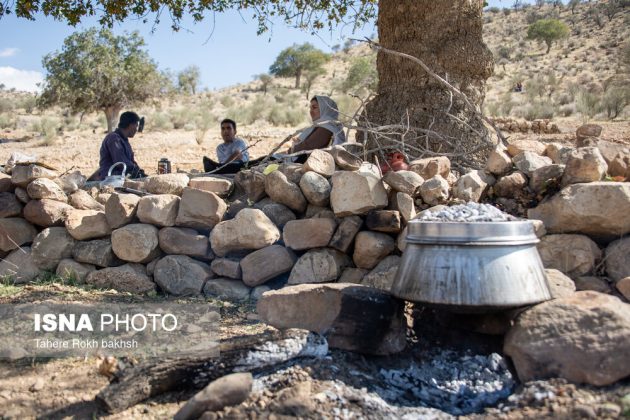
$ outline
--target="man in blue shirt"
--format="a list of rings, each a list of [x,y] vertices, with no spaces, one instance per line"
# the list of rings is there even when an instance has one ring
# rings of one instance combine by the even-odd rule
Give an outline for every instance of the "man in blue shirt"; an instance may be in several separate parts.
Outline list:
[[[236,122],[230,119],[224,119],[220,125],[223,142],[217,146],[216,151],[219,162],[216,162],[207,157],[203,158],[204,172],[211,172],[219,174],[228,174],[237,172],[246,165],[249,160],[249,154],[247,150],[248,146],[246,142],[240,138],[236,138]],[[218,168],[225,164],[228,165],[217,171]]]
[[[121,114],[119,121],[118,128],[106,136],[102,143],[100,150],[99,175],[100,179],[104,179],[107,177],[109,168],[115,163],[123,161],[126,165],[126,174],[132,178],[141,178],[146,176],[145,172],[138,165],[134,158],[134,154],[129,141],[137,132],[140,120],[138,114],[129,111]],[[120,175],[123,168],[119,165],[112,171],[112,175]]]

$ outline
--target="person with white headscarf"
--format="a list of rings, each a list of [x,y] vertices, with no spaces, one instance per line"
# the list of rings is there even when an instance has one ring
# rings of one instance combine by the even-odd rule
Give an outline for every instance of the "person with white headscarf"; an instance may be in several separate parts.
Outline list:
[[[338,107],[334,100],[327,96],[315,95],[310,102],[310,115],[314,124],[305,130],[293,140],[295,144],[288,150],[291,154],[299,151],[319,149],[335,145],[341,144],[346,142],[342,124],[338,122],[339,112]]]

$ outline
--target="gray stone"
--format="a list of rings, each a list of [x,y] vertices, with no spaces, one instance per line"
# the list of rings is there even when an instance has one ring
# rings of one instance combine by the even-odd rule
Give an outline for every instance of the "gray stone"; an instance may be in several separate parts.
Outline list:
[[[233,189],[233,182],[228,179],[216,177],[198,177],[190,179],[188,187],[192,188],[213,193],[220,197],[228,197]]]
[[[17,165],[11,170],[12,183],[20,187],[26,188],[29,183],[34,180],[40,178],[47,178],[52,179],[56,178],[58,174],[55,171],[33,164],[27,165]]]
[[[262,173],[251,170],[244,170],[246,171],[241,171],[236,174],[234,180],[237,185],[244,190],[247,196],[247,199],[253,202],[257,202],[266,196],[265,187],[265,177]]]
[[[273,223],[262,211],[255,209],[242,209],[233,220],[224,221],[219,223],[212,231],[210,235],[210,241],[213,251],[219,256],[224,256],[231,251],[254,250],[263,248],[276,242],[280,237],[280,231]]]
[[[227,208],[225,202],[217,195],[213,193],[192,188],[184,188],[181,199],[175,224],[179,226],[189,227],[197,229],[211,229],[222,220]]]
[[[146,274],[145,268],[140,264],[129,263],[118,267],[111,267],[91,272],[85,278],[86,283],[102,289],[113,289],[122,292],[128,292],[134,294],[141,294],[150,292],[155,290],[155,284]]]
[[[317,173],[325,177],[331,177],[335,171],[335,162],[333,156],[329,153],[323,150],[316,149],[312,151],[304,164],[304,172],[312,171]]]
[[[11,176],[3,172],[0,172],[0,192],[11,192],[15,189],[11,181]]]
[[[296,219],[296,215],[287,207],[281,204],[276,203],[272,203],[266,205],[261,209],[266,216],[281,230],[286,224],[288,222]]]
[[[137,215],[141,223],[153,224],[161,227],[174,226],[178,213],[180,201],[181,200],[179,196],[171,194],[161,194],[163,195],[144,196],[139,201],[137,211]]]
[[[362,163],[362,159],[346,150],[342,145],[338,145],[331,148],[330,152],[336,164],[340,169],[348,171],[355,171],[360,169]]]
[[[210,296],[222,299],[225,299],[237,301],[243,301],[249,299],[251,291],[251,289],[238,280],[217,278],[219,279],[211,279],[206,282],[203,289],[204,296]]]
[[[371,269],[375,267],[381,260],[394,251],[395,247],[395,242],[393,238],[383,233],[362,231],[357,234],[355,242],[355,248],[353,256],[353,261],[358,268]]]
[[[35,264],[32,258],[30,247],[22,247],[12,251],[10,254],[0,261],[0,278],[6,278],[18,284],[26,283],[35,279],[43,273]]]
[[[166,174],[151,176],[145,181],[145,187],[146,191],[152,194],[172,194],[178,196],[182,194],[184,188],[188,186],[189,182],[189,178],[186,174],[178,173],[172,173]]]
[[[546,187],[550,184],[555,183],[559,183],[564,173],[565,165],[554,164],[539,168],[532,173],[530,178],[529,185],[531,189],[535,192],[539,193],[545,191]]]
[[[588,290],[608,294],[612,292],[612,289],[608,282],[603,278],[591,276],[582,276],[575,279],[576,290],[580,291],[584,291]]]
[[[240,266],[242,270],[242,278],[244,283],[250,287],[256,287],[276,277],[281,274],[291,271],[297,259],[292,251],[280,245],[272,245],[251,253],[240,261]]]
[[[27,203],[23,210],[23,214],[25,219],[34,224],[44,227],[59,226],[63,225],[66,218],[66,214],[70,211],[75,209],[67,204],[53,200],[44,199],[40,200],[32,200]]]
[[[542,156],[536,153],[528,151],[524,151],[514,156],[513,161],[516,167],[527,176],[531,176],[532,173],[539,168],[553,164],[553,162],[550,158]]]
[[[515,140],[511,140],[507,146],[507,151],[510,156],[515,157],[520,154],[524,152],[528,152],[542,156],[545,152],[546,148],[545,144],[535,140],[521,139],[517,139]]]
[[[79,190],[70,195],[68,200],[70,205],[77,209],[86,210],[90,210],[105,211],[105,206],[92,197],[89,193],[83,190]]]
[[[67,213],[67,216],[65,222],[65,226],[71,236],[77,240],[86,240],[100,238],[111,234],[111,229],[109,226],[104,212],[93,210],[83,210],[73,209]]]
[[[0,192],[0,218],[7,218],[11,217],[20,216],[23,206],[14,194],[9,192]]]
[[[361,228],[363,221],[359,216],[349,216],[341,219],[341,221],[330,242],[329,246],[342,252],[343,253],[347,253],[354,241],[357,234]]]
[[[331,239],[335,231],[337,225],[334,219],[324,218],[311,218],[291,221],[287,222],[284,227],[282,236],[286,246],[294,250],[304,250],[327,246]]]
[[[299,213],[303,213],[307,206],[307,201],[298,185],[289,181],[285,175],[277,170],[265,176],[265,190],[267,194],[275,202],[282,204]]]
[[[472,171],[460,177],[454,186],[452,193],[454,197],[466,201],[471,201],[478,202],[486,191],[490,180],[494,180],[494,178],[488,179],[489,177],[482,171]]]
[[[218,258],[213,260],[210,267],[215,274],[220,277],[225,277],[238,280],[242,279],[242,273],[240,264],[239,260],[230,259],[226,258]],[[263,260],[262,263],[264,264],[273,263],[273,261]],[[263,250],[261,250],[254,252],[259,252]]]
[[[208,265],[184,255],[169,255],[159,260],[156,265],[154,271],[154,279],[161,289],[169,294],[177,296],[193,296],[201,293],[205,282],[214,276]]]
[[[369,271],[370,270],[349,267],[344,269],[338,281],[340,283],[347,283],[360,284],[362,280]]]
[[[495,148],[489,155],[486,164],[486,171],[494,175],[503,175],[510,171],[513,165],[512,161],[506,150],[504,146]]]
[[[545,153],[548,157],[552,159],[553,163],[556,164],[566,165],[567,162],[570,155],[574,149],[573,147],[564,146],[560,144],[555,143],[551,143],[547,145]]]
[[[625,237],[610,243],[605,251],[605,260],[606,272],[609,277],[615,281],[617,281],[630,276],[630,237]]]
[[[31,199],[28,195],[27,191],[23,188],[19,187],[16,187],[13,192],[16,196],[18,200],[24,204],[28,203]]]
[[[57,266],[56,273],[60,277],[69,279],[73,279],[80,284],[86,283],[84,282],[88,274],[96,270],[95,266],[89,264],[85,264],[77,262],[72,259],[68,258],[69,259],[62,259]]]
[[[291,182],[295,184],[299,184],[300,178],[304,175],[305,171],[303,164],[293,163],[283,163],[279,165],[278,170],[285,175],[289,182]]]
[[[179,410],[174,416],[174,420],[190,420],[199,418],[205,411],[219,411],[225,407],[237,405],[246,400],[252,390],[253,378],[250,372],[245,373],[233,373],[220,378],[213,381],[202,390],[196,394],[185,404]]]
[[[76,242],[64,227],[51,227],[43,230],[34,238],[32,246],[32,258],[34,263],[42,270],[54,271],[61,260],[72,256],[72,251]]]
[[[199,259],[206,260],[212,260],[214,256],[209,243],[207,236],[199,234],[196,230],[188,228],[167,227],[160,229],[158,234],[159,246],[166,254],[185,255]]]
[[[396,191],[405,193],[413,197],[415,197],[418,190],[425,181],[425,179],[417,173],[410,170],[408,171],[403,170],[399,171],[389,171],[384,175],[383,181]]]
[[[110,267],[124,264],[121,260],[117,258],[112,249],[111,238],[88,241],[82,241],[76,242],[72,252],[73,259],[79,262],[95,265],[101,267]]]
[[[409,195],[404,193],[396,192],[392,197],[390,201],[390,208],[399,212],[401,218],[404,224],[408,223],[411,220],[415,217],[416,213],[414,202],[413,198]]]
[[[147,224],[139,224],[130,224],[114,230],[111,235],[112,250],[120,260],[138,263],[148,263],[160,255],[160,251],[158,237],[158,229],[154,226]]]
[[[24,219],[18,218],[0,218],[0,251],[10,251],[19,247],[20,246],[31,242],[37,234],[36,228]]]
[[[60,186],[50,179],[44,178],[39,178],[30,182],[26,188],[27,193],[31,199],[49,199],[63,202],[67,202],[68,198],[67,196]]]
[[[366,227],[370,230],[389,233],[399,233],[401,230],[401,218],[399,212],[394,210],[375,210],[369,212],[365,220]]]
[[[419,191],[421,197],[424,202],[430,205],[436,205],[445,202],[449,196],[449,184],[446,179],[440,175],[436,175],[433,177],[428,179],[420,186]]]
[[[553,268],[557,269],[571,277],[575,278],[592,272],[596,262],[601,258],[602,254],[596,243],[584,235],[566,234],[557,234],[553,235],[546,235],[537,246],[543,265],[547,268]]]
[[[390,291],[396,275],[401,259],[399,256],[391,255],[386,257],[378,263],[376,267],[363,277],[361,284],[367,286],[377,288],[388,292]]]
[[[585,124],[581,126],[576,130],[576,137],[577,141],[582,141],[589,137],[600,137],[602,130],[602,126],[595,124]]]
[[[350,257],[334,249],[326,248],[310,250],[299,258],[293,267],[287,284],[321,283],[328,282],[334,282],[341,276],[343,269],[351,265]]]
[[[439,156],[437,157],[433,157],[418,159],[409,163],[409,170],[418,174],[425,180],[439,175],[446,179],[450,171],[451,165],[450,160],[445,156]]]
[[[493,187],[494,192],[496,196],[501,197],[506,197],[510,198],[516,196],[526,187],[528,182],[526,176],[522,173],[517,171],[509,175],[501,177]]]
[[[564,274],[560,271],[556,269],[545,269],[545,273],[547,278],[547,281],[552,298],[556,299],[569,296],[573,294],[576,290],[576,286],[573,280]]]
[[[315,172],[309,171],[304,174],[299,181],[299,185],[301,190],[308,202],[314,205],[324,207],[328,206],[330,201],[331,185],[325,177]]]
[[[600,181],[605,177],[608,167],[604,159],[599,150],[595,147],[585,147],[574,150],[569,157],[565,169],[561,182],[563,187],[572,184],[593,182]]]
[[[250,299],[254,301],[258,301],[262,296],[265,292],[272,290],[269,286],[265,285],[261,285],[252,289],[250,293]]]
[[[371,210],[385,208],[388,203],[387,193],[383,184],[379,178],[371,174],[360,172],[352,172],[342,171],[336,173],[332,176],[331,207],[337,217],[341,217],[353,215],[361,215],[365,214]]]
[[[140,200],[140,197],[134,194],[121,194],[117,193],[111,195],[107,201],[105,207],[106,216],[108,223],[113,230],[132,222],[136,215],[138,204]]]

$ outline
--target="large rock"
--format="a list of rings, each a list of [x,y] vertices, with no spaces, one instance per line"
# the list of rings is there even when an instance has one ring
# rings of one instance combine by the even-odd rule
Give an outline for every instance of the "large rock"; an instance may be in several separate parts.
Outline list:
[[[296,220],[296,215],[287,207],[281,204],[272,202],[272,203],[263,206],[261,209],[266,216],[281,230],[286,224],[288,222],[292,220]],[[307,212],[308,215],[308,209]]]
[[[136,214],[139,201],[140,201],[140,197],[134,194],[120,194],[116,193],[111,195],[107,201],[105,207],[106,216],[108,223],[113,230],[132,222]]]
[[[630,375],[630,305],[623,303],[617,298],[595,292],[587,291],[576,293],[569,297],[562,298],[543,303],[523,312],[505,338],[504,351],[512,358],[520,379],[525,381],[555,377],[562,377],[577,383],[586,383],[599,386],[609,385]]]
[[[184,255],[169,255],[159,260],[154,269],[154,279],[161,289],[172,295],[179,296],[190,296],[200,294],[206,281],[214,276],[208,265]]]
[[[600,152],[596,147],[585,147],[574,150],[568,159],[561,183],[565,186],[572,184],[593,182],[603,180],[609,167]]]
[[[58,174],[54,171],[34,164],[28,165],[17,165],[11,170],[12,183],[20,187],[26,188],[29,183],[34,180],[40,178],[47,178],[52,179],[56,178]]]
[[[548,143],[545,153],[549,158],[551,158],[554,164],[560,164],[565,165],[574,149],[573,147],[565,146],[560,144],[554,143]]]
[[[311,218],[291,221],[287,222],[283,230],[283,239],[287,247],[296,250],[306,250],[308,249],[327,246],[335,232],[337,224],[334,219],[324,218]]]
[[[340,217],[365,214],[371,210],[385,208],[388,203],[387,193],[383,184],[379,178],[369,173],[340,171],[334,174],[332,177],[331,206],[336,216]]]
[[[279,290],[266,292],[258,301],[257,311],[263,322],[280,329],[300,328],[326,335],[329,345],[336,348],[362,353],[381,355],[393,354],[402,351],[405,347],[404,303],[381,290],[354,284],[344,283],[342,284],[305,284],[283,288]]]
[[[212,231],[210,235],[210,241],[213,251],[219,256],[224,256],[232,251],[251,250],[261,249],[276,242],[280,237],[280,232],[270,219],[260,210],[247,208],[240,211],[233,220],[220,222]]]
[[[155,283],[149,278],[143,265],[139,264],[130,263],[117,267],[111,267],[91,272],[85,278],[86,283],[102,289],[113,289],[122,292],[126,292],[134,294],[138,294],[147,293],[155,290]]]
[[[615,143],[602,140],[597,141],[597,146],[608,166],[608,174],[613,177],[618,176],[630,178],[630,147],[626,144]]]
[[[192,188],[185,188],[183,191],[175,224],[181,226],[199,229],[211,229],[222,220],[227,209],[227,205],[219,196],[212,192],[203,191]]]
[[[196,394],[178,410],[174,417],[174,420],[192,420],[201,418],[203,413],[207,411],[212,412],[222,410],[224,407],[237,405],[246,400],[252,390],[253,378],[251,373],[247,372],[245,373],[235,373],[216,379]]]
[[[11,181],[11,176],[3,172],[0,172],[0,192],[11,192],[15,189]]]
[[[249,300],[252,290],[242,282],[238,280],[220,278],[208,280],[205,284],[203,290],[205,296],[215,297],[222,300],[224,299],[236,301],[240,301]]]
[[[159,246],[166,254],[185,255],[199,259],[206,260],[211,260],[215,257],[209,245],[208,237],[200,234],[196,230],[188,228],[167,227],[160,229],[158,236]]]
[[[59,226],[63,225],[66,218],[66,214],[75,209],[67,204],[58,201],[46,199],[40,200],[32,200],[27,203],[23,210],[23,214],[25,219],[34,224],[44,227]]]
[[[509,175],[501,177],[493,187],[494,192],[496,196],[500,197],[504,197],[511,198],[515,196],[522,191],[522,189],[526,186],[528,182],[526,176],[521,172],[517,171]]]
[[[304,175],[305,171],[303,164],[286,162],[279,165],[278,170],[285,175],[288,181],[298,185],[300,180],[303,175]]]
[[[605,263],[607,275],[615,281],[618,281],[626,277],[630,277],[630,237],[624,237],[609,244],[605,251]]]
[[[378,263],[376,267],[362,278],[361,283],[363,285],[380,289],[388,292],[390,291],[400,264],[401,257],[392,255],[386,257]]]
[[[576,286],[573,280],[564,274],[560,271],[556,269],[545,269],[545,273],[547,278],[547,282],[551,295],[555,299],[570,296],[576,291]]]
[[[602,126],[595,124],[585,124],[581,126],[576,130],[576,138],[578,142],[582,142],[585,139],[589,137],[599,137],[602,131]]]
[[[358,232],[359,232],[364,221],[358,216],[349,216],[341,219],[341,221],[330,241],[329,246],[342,252],[343,253],[347,253],[353,243]]]
[[[406,193],[413,197],[417,195],[418,190],[425,181],[425,178],[424,178],[415,172],[411,171],[402,170],[400,171],[391,171],[387,172],[383,179],[383,181],[396,191]]]
[[[100,239],[89,241],[80,241],[75,244],[72,254],[73,258],[78,262],[94,265],[101,267],[109,267],[123,265],[123,261],[117,258],[112,249],[111,238],[106,239]]]
[[[137,213],[139,220],[143,223],[153,224],[161,227],[174,226],[178,213],[180,201],[181,200],[179,196],[171,194],[163,194],[161,195],[145,196],[140,199],[138,204]]]
[[[66,259],[62,259],[57,266],[56,273],[60,277],[68,279],[72,279],[81,284],[85,282],[86,276],[97,269],[94,266],[89,264],[85,264],[77,262],[70,258]]]
[[[112,231],[111,236],[112,249],[118,258],[125,261],[140,263],[148,263],[161,254],[160,251],[158,237],[158,229],[154,226],[147,224],[130,224]]]
[[[608,294],[612,292],[612,288],[606,279],[604,278],[592,276],[582,276],[575,279],[575,284],[576,290],[581,291],[589,290]]]
[[[30,282],[43,273],[35,264],[32,258],[30,247],[23,247],[13,250],[11,253],[0,261],[0,278],[8,279],[18,284]]]
[[[331,189],[331,185],[325,177],[315,172],[309,171],[302,176],[299,183],[301,190],[308,202],[314,205],[325,207],[329,205]]]
[[[549,185],[558,184],[564,173],[565,165],[553,164],[539,168],[532,173],[529,182],[529,186],[534,192],[539,193],[544,191]]]
[[[275,202],[282,204],[299,213],[302,213],[306,210],[307,202],[299,186],[287,179],[286,175],[277,170],[265,176],[265,190],[267,194]]]
[[[497,147],[489,154],[488,159],[486,163],[486,171],[494,175],[500,176],[505,174],[510,171],[513,166],[511,158],[508,154],[504,147]]]
[[[438,175],[442,176],[443,178],[447,178],[450,171],[451,165],[450,160],[445,156],[440,156],[434,157],[413,160],[409,165],[409,170],[419,174],[424,179],[428,179]]]
[[[527,176],[531,176],[531,174],[539,168],[553,164],[553,161],[549,158],[530,151],[524,151],[513,157],[513,161],[516,167]]]
[[[630,277],[626,277],[618,281],[615,285],[616,289],[622,294],[627,301],[630,301]]]
[[[449,196],[449,185],[446,179],[439,175],[435,175],[435,176],[427,180],[420,186],[419,191],[423,201],[430,205],[436,205],[445,202]]]
[[[304,164],[304,172],[312,171],[317,173],[325,177],[331,177],[335,171],[335,162],[333,156],[329,153],[325,151],[317,149],[312,151]]]
[[[568,234],[557,234],[544,236],[537,246],[543,265],[547,268],[553,268],[557,269],[573,278],[592,272],[596,262],[600,259],[602,254],[596,243],[584,235]]]
[[[50,179],[44,178],[39,178],[30,182],[26,188],[28,194],[31,199],[49,199],[63,202],[67,202],[68,198],[60,186]]]
[[[292,269],[296,261],[296,257],[292,251],[280,245],[272,245],[249,254],[241,260],[240,264],[243,282],[250,287],[256,287],[276,277],[281,274],[288,272]]]
[[[172,173],[170,174],[162,174],[149,177],[145,182],[145,187],[146,191],[152,194],[166,194],[181,195],[184,188],[188,186],[189,182],[189,178],[186,174],[178,173]]]
[[[20,187],[16,187],[13,192],[16,196],[17,199],[24,204],[27,204],[31,199],[28,195],[26,189]]]
[[[484,173],[484,171],[471,171],[458,179],[453,188],[452,193],[454,197],[467,201],[471,201],[478,202],[485,192],[489,184],[489,181],[494,181],[494,179]]]
[[[31,247],[33,262],[42,270],[54,271],[61,260],[72,256],[72,252],[76,242],[74,238],[70,235],[66,229],[62,227],[53,227],[42,230],[34,239]]]
[[[70,195],[69,200],[69,204],[76,208],[75,209],[105,211],[105,206],[92,197],[89,193],[83,190],[79,190]]]
[[[334,159],[336,164],[340,169],[350,171],[354,171],[359,170],[362,164],[362,159],[346,150],[343,146],[338,145],[331,148],[330,152]]]
[[[397,233],[401,231],[401,218],[399,212],[395,210],[375,210],[369,212],[365,220],[366,226],[369,230],[390,233]]]
[[[27,221],[20,218],[0,218],[0,251],[10,251],[17,248],[22,245],[32,242],[37,233],[36,228]]]
[[[398,211],[402,220],[405,225],[416,216],[416,212],[415,206],[413,198],[409,195],[404,193],[396,192],[392,196],[389,207],[394,210]]]
[[[393,238],[388,235],[383,233],[362,231],[358,233],[355,240],[355,248],[353,256],[353,261],[358,268],[371,269],[375,267],[381,260],[394,251],[395,247],[395,242]]]
[[[199,177],[190,179],[188,187],[208,192],[212,192],[220,197],[226,197],[230,194],[233,189],[233,182],[229,179],[214,177]]]
[[[210,266],[212,271],[219,277],[225,277],[238,280],[242,279],[242,272],[241,268],[240,261],[235,259],[222,258],[218,258],[213,260]],[[269,263],[273,264],[273,260],[264,260],[259,262],[261,263],[260,267],[266,267],[264,266],[269,264]],[[256,254],[256,252],[260,252],[263,250],[260,250],[248,255]],[[253,268],[258,269],[259,267],[255,267]]]
[[[532,209],[528,210],[528,218],[542,220],[549,233],[568,233],[572,232],[581,233],[598,240],[610,241],[618,238],[630,232],[630,183],[600,182],[583,184],[576,184],[568,186],[549,200]]]
[[[256,202],[262,199],[266,195],[265,188],[265,177],[262,173],[251,170],[244,170],[246,171],[241,171],[236,174],[234,180],[237,186],[244,190],[247,196],[247,199],[253,202]]]
[[[534,153],[538,155],[544,155],[546,148],[545,144],[538,141],[532,140],[520,139],[522,140],[511,140],[507,146],[507,151],[510,156],[514,157],[523,152],[530,152]]]
[[[86,240],[100,238],[108,235],[112,232],[109,226],[104,212],[93,210],[79,210],[75,209],[69,212],[65,221],[65,226],[72,237],[78,240]]]
[[[334,249],[326,248],[310,250],[299,258],[293,267],[287,284],[319,283],[330,282],[334,282],[341,276],[343,269],[351,265],[350,257]]]

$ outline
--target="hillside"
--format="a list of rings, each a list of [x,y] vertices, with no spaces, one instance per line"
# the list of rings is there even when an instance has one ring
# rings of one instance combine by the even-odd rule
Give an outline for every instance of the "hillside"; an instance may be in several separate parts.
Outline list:
[[[607,1],[591,1],[577,5],[575,9],[546,5],[540,8],[532,6],[516,11],[512,9],[488,9],[484,16],[484,37],[496,60],[494,75],[488,80],[485,111],[488,115],[527,119],[552,118],[564,133],[553,138],[560,141],[569,139],[577,126],[586,121],[594,121],[605,127],[602,137],[617,141],[630,141],[630,105],[611,122],[602,104],[611,96],[610,82],[620,70],[620,59],[630,37],[630,7],[623,7],[610,17],[605,14]],[[294,89],[294,78],[273,78],[265,93],[259,80],[254,80],[224,89],[192,95],[173,94],[135,109],[147,119],[146,131],[134,139],[134,148],[141,165],[153,172],[159,158],[168,156],[179,170],[201,169],[201,156],[214,154],[214,149],[220,141],[218,122],[227,116],[238,122],[239,135],[254,144],[251,151],[255,157],[263,154],[288,135],[308,124],[308,102],[306,89]],[[75,168],[89,173],[98,166],[98,149],[104,133],[105,121],[103,114],[69,115],[59,108],[43,111],[34,108],[34,98],[28,94],[0,91],[0,162],[5,162],[12,151],[18,150],[38,157],[61,169]],[[339,50],[326,65],[324,74],[315,79],[308,96],[319,94],[332,95],[339,105],[343,118],[350,121],[361,101],[350,94],[366,99],[370,92],[344,86],[350,67],[362,57],[374,57],[366,45],[361,44]],[[552,45],[548,55],[544,43],[526,39],[528,22],[547,17],[558,18],[569,26],[570,34],[568,38]],[[523,83],[524,92],[512,92],[517,82]],[[275,57],[269,57],[270,64]]]

